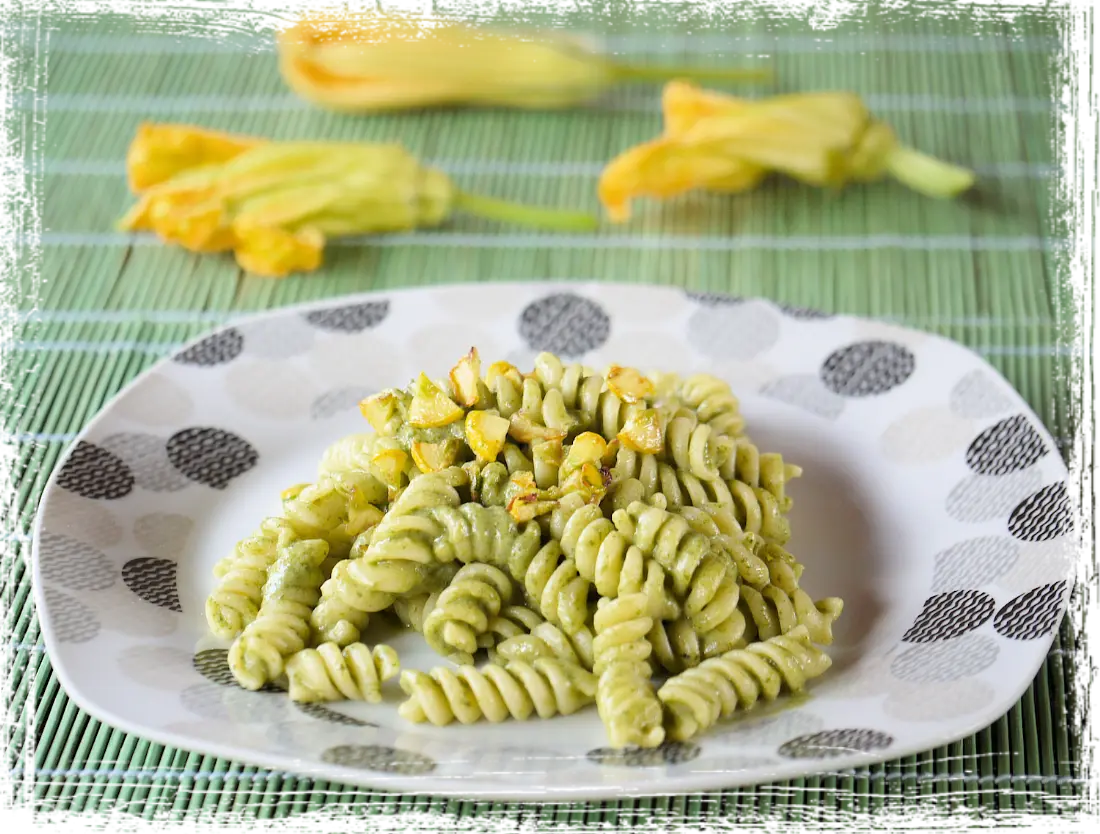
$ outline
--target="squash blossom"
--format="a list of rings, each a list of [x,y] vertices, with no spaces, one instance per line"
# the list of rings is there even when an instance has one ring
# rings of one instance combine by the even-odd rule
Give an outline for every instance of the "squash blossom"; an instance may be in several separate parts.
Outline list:
[[[425,166],[399,144],[312,142],[278,142],[218,133],[184,125],[141,125],[127,155],[128,178],[139,200],[117,224],[122,231],[151,231],[163,240],[199,253],[233,251],[240,267],[253,274],[275,277],[319,268],[327,238],[404,231],[441,225],[456,209],[507,222],[557,230],[593,230],[599,222],[593,215],[520,205],[458,190],[445,173]]]
[[[568,38],[554,35],[522,36],[480,30],[454,22],[375,15],[350,15],[337,17],[308,17],[279,34],[277,42],[280,71],[288,86],[300,96],[323,107],[346,112],[366,112],[410,108],[465,105],[541,109],[564,108],[589,102],[619,82],[664,80],[673,77],[701,80],[749,81],[767,79],[771,74],[761,70],[642,66],[617,63]]]
[[[625,151],[606,166],[599,180],[598,195],[613,222],[628,220],[631,200],[640,197],[669,198],[698,188],[720,193],[752,190],[770,172],[781,173],[808,184],[838,189],[850,182],[871,181],[889,175],[917,191],[932,197],[951,198],[973,185],[973,173],[903,146],[888,125],[871,117],[860,98],[851,93],[833,92],[787,95],[757,100],[742,99],[703,90],[683,81],[666,84],[662,100],[664,131],[659,138]]]

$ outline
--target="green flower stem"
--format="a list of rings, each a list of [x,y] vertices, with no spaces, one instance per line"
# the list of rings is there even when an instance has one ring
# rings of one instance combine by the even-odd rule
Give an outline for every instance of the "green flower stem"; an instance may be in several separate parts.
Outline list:
[[[914,190],[929,196],[939,198],[952,198],[971,187],[975,179],[973,172],[967,169],[947,163],[903,145],[898,145],[889,152],[886,162],[887,169],[892,176]]]
[[[675,79],[700,82],[765,82],[773,79],[772,70],[765,68],[713,68],[678,65],[641,65],[612,63],[609,68],[619,82],[657,82]]]
[[[459,191],[455,198],[455,208],[481,217],[519,225],[556,231],[571,232],[594,231],[599,225],[599,218],[594,214],[556,209],[541,208]]]

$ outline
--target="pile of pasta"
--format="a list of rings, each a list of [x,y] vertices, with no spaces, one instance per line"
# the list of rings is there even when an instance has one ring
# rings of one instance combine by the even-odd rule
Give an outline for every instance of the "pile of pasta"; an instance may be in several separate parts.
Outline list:
[[[232,642],[228,664],[242,688],[283,687],[294,701],[381,700],[383,682],[396,677],[407,698],[398,709],[404,719],[440,725],[567,715],[594,704],[613,747],[646,746],[691,738],[736,712],[802,687],[828,669],[832,628],[844,605],[839,598],[812,599],[799,585],[804,567],[784,548],[790,537],[788,482],[802,473],[776,453],[761,453],[745,432],[745,422],[729,385],[708,374],[681,376],[613,366],[601,372],[542,353],[529,374],[501,361],[483,368],[475,348],[440,381],[422,374],[405,389],[388,389],[361,402],[372,431],[345,437],[325,451],[316,480],[284,491],[281,514],[267,519],[214,569],[218,582],[205,609],[212,632]],[[402,670],[393,648],[365,641],[370,620],[394,616],[447,661],[430,671]]]

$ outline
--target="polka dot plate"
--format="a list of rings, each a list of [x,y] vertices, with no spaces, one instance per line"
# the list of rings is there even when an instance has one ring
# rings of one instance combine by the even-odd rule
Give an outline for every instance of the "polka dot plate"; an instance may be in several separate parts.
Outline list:
[[[909,755],[967,736],[997,720],[1024,693],[1048,650],[1074,581],[1073,518],[1063,464],[1048,433],[1016,392],[982,359],[952,341],[881,323],[742,299],[628,285],[568,283],[437,287],[349,297],[252,316],[198,339],[133,381],[81,434],[49,481],[35,531],[33,579],[47,650],[64,688],[84,710],[112,725],[166,744],[341,782],[412,792],[504,798],[593,798],[700,790],[790,778]],[[323,448],[344,434],[366,430],[356,403],[379,388],[403,384],[421,369],[440,376],[474,344],[486,359],[504,358],[528,368],[540,349],[598,366],[611,363],[720,375],[736,387],[755,442],[803,466],[806,474],[792,484],[792,550],[807,567],[802,583],[814,596],[839,595],[847,602],[831,651],[835,666],[801,698],[750,711],[696,740],[649,750],[611,750],[594,709],[554,720],[438,728],[405,723],[396,713],[402,694],[392,681],[383,704],[295,705],[277,688],[251,693],[235,686],[226,666],[226,647],[206,635],[202,604],[213,585],[212,566],[276,507],[280,489],[312,478]],[[406,667],[427,668],[440,662],[415,634],[380,634],[397,648]]]

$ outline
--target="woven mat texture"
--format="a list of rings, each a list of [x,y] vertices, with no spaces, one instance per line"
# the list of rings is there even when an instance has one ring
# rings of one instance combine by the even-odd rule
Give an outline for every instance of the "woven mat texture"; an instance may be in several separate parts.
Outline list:
[[[277,76],[270,35],[273,18],[296,8],[294,0],[0,0],[0,587],[0,811],[26,808],[55,831],[106,832],[636,832],[1096,832],[1100,784],[1097,511],[1100,493],[1100,432],[1097,421],[1100,267],[1100,3],[1081,0],[1012,1],[748,0],[437,0],[432,7],[483,20],[575,28],[605,35],[612,51],[650,61],[766,62],[779,70],[780,89],[855,89],[917,148],[977,167],[982,181],[975,197],[947,205],[886,184],[851,189],[840,195],[776,183],[739,198],[693,198],[643,209],[629,226],[559,240],[464,218],[439,231],[332,249],[322,273],[278,281],[242,277],[229,260],[128,243],[111,225],[129,203],[121,162],[135,126],[141,119],[180,120],[277,138],[396,139],[453,172],[469,188],[543,204],[593,207],[598,163],[659,130],[652,91],[632,91],[607,107],[567,113],[434,112],[355,120],[309,109],[288,95]],[[1023,699],[991,727],[958,743],[853,773],[659,800],[537,805],[431,800],[301,779],[157,746],[98,724],[65,698],[41,644],[32,595],[30,531],[46,478],[74,435],[112,395],[174,345],[237,313],[366,290],[436,283],[546,278],[612,279],[770,297],[787,303],[901,321],[969,344],[1007,375],[1056,436],[1076,485],[1086,536],[1078,580],[1051,654]]]

